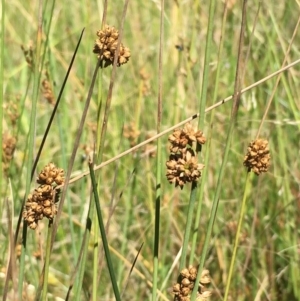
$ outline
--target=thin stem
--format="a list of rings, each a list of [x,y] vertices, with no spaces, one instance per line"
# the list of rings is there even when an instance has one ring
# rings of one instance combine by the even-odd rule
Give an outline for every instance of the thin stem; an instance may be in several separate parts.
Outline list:
[[[100,163],[103,155],[104,145],[107,129],[108,121],[110,113],[110,109],[111,105],[113,89],[116,76],[117,63],[120,50],[120,47],[123,34],[123,29],[129,0],[126,0],[124,5],[119,33],[116,51],[115,52],[113,66],[108,93],[107,99],[106,101],[104,114],[101,132],[99,149],[98,152],[99,155]]]
[[[152,301],[156,301],[157,292],[158,270],[159,243],[160,229],[160,213],[161,191],[162,165],[162,146],[161,139],[157,139],[157,151],[156,174],[156,184],[155,207],[155,211],[154,234],[154,244],[153,257],[154,255],[153,264],[153,278],[152,297]],[[161,129],[162,115],[162,99],[163,67],[163,53],[164,31],[164,0],[161,0],[160,30],[160,37],[159,60],[158,83],[158,93],[157,116],[157,133],[159,133]]]
[[[4,89],[4,82],[3,78],[4,72],[4,39],[5,35],[4,31],[5,27],[5,0],[2,0],[2,5],[1,26],[1,34],[0,39],[1,37],[0,52],[1,52],[0,57],[0,100],[1,98],[0,107],[0,123],[1,121],[0,127],[1,131],[0,136],[0,145],[2,145],[2,138],[3,132],[2,128],[3,112]],[[0,187],[2,193],[2,182],[3,178],[2,161],[2,151],[0,154]],[[1,217],[2,215],[2,205],[0,211]]]
[[[204,124],[205,116],[205,109],[207,97],[208,80],[209,70],[210,57],[212,50],[212,39],[214,19],[215,8],[216,0],[210,1],[209,20],[207,32],[206,46],[205,51],[205,55],[202,86],[201,95],[199,102],[198,125],[198,128],[203,128]],[[182,248],[182,252],[179,269],[181,270],[185,267],[186,261],[187,251],[191,230],[192,222],[197,195],[198,191],[197,187],[198,187],[196,182],[192,182],[188,212],[183,244]],[[195,256],[191,253],[191,257]],[[200,198],[200,203],[202,201]]]
[[[207,99],[208,79],[209,75],[210,57],[212,52],[213,30],[214,22],[215,22],[214,18],[215,12],[216,0],[211,0],[210,2],[209,13],[209,20],[208,24],[207,35],[205,51],[205,60],[203,74],[202,88],[201,92],[201,96],[199,104],[199,110],[198,129],[203,129],[204,125],[205,117],[205,112],[206,112],[205,108]]]
[[[30,127],[28,135],[28,158],[27,165],[26,186],[26,190],[25,195],[28,195],[32,178],[30,172],[33,166],[34,148],[34,143],[36,127],[37,101],[38,101],[40,78],[40,66],[41,58],[42,36],[42,0],[39,1],[38,20],[38,25],[36,41],[36,49],[34,65],[34,78],[33,91],[31,112],[30,123]],[[20,268],[18,290],[18,294],[21,301],[22,298],[23,284],[24,274],[25,254],[26,250],[27,224],[24,220],[23,227],[23,238],[21,254]],[[20,211],[20,221],[21,219],[21,213]],[[21,211],[24,209],[22,207]]]
[[[94,210],[94,204],[92,207],[92,197],[91,195],[90,199],[88,215],[86,221],[86,225],[84,234],[82,242],[81,248],[75,269],[73,270],[75,270],[72,276],[71,281],[70,287],[71,289],[73,286],[77,269],[79,269],[78,277],[76,281],[76,284],[74,296],[74,300],[78,301],[81,300],[81,292],[85,269],[86,265],[86,261],[88,252],[88,248],[87,247],[91,233],[92,221],[90,217],[93,216]],[[69,290],[68,294],[70,294],[70,289]]]
[[[238,55],[236,71],[234,92],[233,97],[232,113],[225,147],[224,156],[219,174],[218,181],[210,216],[209,220],[209,224],[207,229],[203,248],[198,269],[197,276],[195,283],[199,283],[205,262],[211,236],[216,215],[219,202],[220,195],[222,183],[225,172],[225,168],[227,164],[228,156],[231,145],[231,141],[233,136],[240,100],[240,86],[241,80],[240,76],[241,74],[242,52],[242,48],[244,44],[244,35],[246,16],[246,6],[247,0],[244,0],[243,4],[242,21],[240,35]],[[196,299],[196,295],[198,290],[198,285],[195,285],[192,292],[191,299],[193,301]]]
[[[45,258],[45,267],[43,281],[43,287],[42,300],[45,301],[47,300],[47,296],[48,280],[48,275],[50,258],[51,250],[51,235],[53,227],[52,228],[53,222],[54,221],[49,221],[47,237],[46,251]]]
[[[193,218],[195,204],[196,198],[196,192],[197,184],[198,183],[194,182],[192,184],[190,198],[187,216],[187,220],[185,230],[183,243],[182,247],[182,251],[179,268],[180,272],[186,265],[186,261],[188,245],[190,235],[191,231],[191,227]]]
[[[119,301],[121,300],[119,291],[118,287],[111,258],[106,233],[102,216],[99,198],[97,190],[97,186],[92,162],[89,162],[89,165],[92,184],[95,202],[97,215],[98,223],[101,235],[103,246],[104,251],[110,276],[116,300]]]
[[[195,253],[197,242],[198,234],[198,230],[200,222],[201,213],[202,205],[202,200],[204,193],[204,188],[207,182],[206,179],[207,179],[208,169],[204,168],[201,178],[201,182],[199,192],[200,200],[198,203],[194,226],[192,241],[190,256],[189,265],[193,264]],[[225,2],[223,18],[219,50],[218,53],[218,63],[217,67],[215,83],[214,85],[215,87],[213,99],[213,104],[217,98],[221,67],[221,56],[223,51],[224,39],[225,30],[226,26],[227,14],[227,6]],[[210,126],[207,141],[205,147],[205,155],[204,166],[208,166],[210,155],[210,149],[212,133],[213,129]],[[215,111],[213,110],[211,114],[210,123],[211,125],[214,119],[214,115]]]
[[[245,185],[243,198],[241,207],[240,212],[237,229],[232,256],[227,280],[226,284],[225,293],[223,301],[227,301],[231,282],[233,271],[234,266],[236,258],[238,245],[241,232],[242,224],[245,212],[247,198],[250,184],[249,185],[250,172],[247,172],[246,180]]]

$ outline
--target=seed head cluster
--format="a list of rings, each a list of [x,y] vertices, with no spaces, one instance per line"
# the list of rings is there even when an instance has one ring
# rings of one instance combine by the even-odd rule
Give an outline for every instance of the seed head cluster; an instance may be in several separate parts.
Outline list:
[[[25,59],[27,63],[30,68],[34,69],[34,56],[33,51],[34,51],[32,43],[31,42],[27,49],[26,46],[22,45],[21,44],[21,48],[23,52]]]
[[[263,172],[267,172],[268,169],[270,165],[270,154],[268,145],[268,141],[263,139],[257,139],[249,144],[246,155],[244,158],[244,166],[245,166],[250,170],[251,170],[257,175],[261,174]]]
[[[59,200],[59,189],[55,189],[56,185],[60,185],[64,183],[64,173],[63,169],[58,168],[52,163],[48,163],[40,173],[37,179],[37,183],[40,184],[31,194],[29,194],[27,199],[23,213],[23,218],[27,221],[28,225],[31,229],[36,229],[39,220],[41,220],[45,217],[52,221],[54,217],[57,213],[57,209],[56,204]]]
[[[189,301],[194,287],[197,276],[197,272],[198,268],[193,266],[188,267],[190,268],[186,268],[181,271],[176,284],[173,285],[173,292],[176,301]],[[199,281],[196,300],[200,301],[204,301],[209,300],[211,293],[206,286],[211,282],[208,270],[203,270],[201,274],[200,283]]]
[[[4,172],[7,172],[9,168],[10,161],[12,160],[14,151],[16,146],[16,140],[14,137],[7,133],[5,133],[3,134],[2,145],[2,159],[4,170]]]
[[[175,186],[180,186],[181,189],[188,182],[194,182],[198,180],[201,176],[201,171],[204,167],[204,165],[198,163],[196,154],[193,148],[196,143],[196,147],[205,143],[206,139],[201,131],[195,131],[189,122],[182,129],[177,129],[170,135],[168,139],[171,144],[170,149],[171,155],[170,153],[169,159],[166,163],[167,169],[167,178],[170,183],[175,183]]]
[[[195,131],[190,123],[187,123],[181,131],[181,129],[177,129],[169,136],[169,140],[171,144],[170,149],[171,152],[174,153],[181,152],[181,153],[186,151],[187,147],[191,147],[193,146],[193,142],[195,142],[199,144],[204,144],[206,141],[206,139],[201,131]]]
[[[14,98],[16,99],[12,99],[4,103],[3,104],[3,108],[5,112],[5,113],[9,119],[10,122],[13,127],[16,125],[19,120],[20,113],[19,111],[19,107],[20,99],[21,99],[20,95],[18,95]]]
[[[98,30],[97,33],[98,38],[95,42],[93,52],[97,54],[101,61],[101,67],[106,67],[113,64],[115,53],[117,49],[118,39],[119,35],[119,31],[112,27],[106,25],[103,30]],[[117,61],[117,66],[120,66],[128,62],[131,54],[129,48],[123,46],[122,42],[120,45],[119,53]]]
[[[131,147],[135,146],[138,138],[140,134],[140,131],[137,129],[135,124],[133,123],[128,124],[124,125],[124,131],[123,133],[124,137],[128,139]]]
[[[47,101],[50,104],[54,105],[55,103],[55,98],[49,74],[47,70],[45,73],[46,78],[42,81],[42,92],[43,96]]]

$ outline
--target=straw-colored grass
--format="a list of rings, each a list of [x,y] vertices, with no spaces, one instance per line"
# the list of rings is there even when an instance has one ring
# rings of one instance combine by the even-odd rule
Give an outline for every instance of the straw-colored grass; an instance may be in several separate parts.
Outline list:
[[[199,268],[198,277],[204,268],[209,269],[211,300],[300,300],[300,224],[299,213],[300,195],[299,150],[300,124],[299,67],[299,4],[295,1],[186,1],[142,1],[46,2],[16,0],[9,2],[2,1],[0,59],[1,141],[4,148],[1,154],[0,243],[0,296],[5,300],[173,300],[172,289],[182,268],[192,265]],[[197,154],[198,161],[206,166],[198,183],[186,183],[182,189],[167,181],[165,164],[170,154],[168,136],[178,123],[181,129],[188,120],[196,130],[204,131],[206,142]],[[51,223],[44,217],[35,231],[23,226],[22,207],[29,194],[38,185],[34,179],[49,161],[64,169],[67,185],[61,186],[62,194],[57,217]],[[103,23],[117,28],[122,36],[122,44],[131,50],[130,61],[119,67],[97,68],[97,57],[93,52],[97,31]],[[257,176],[242,165],[249,143],[257,138],[267,139],[272,161],[269,170]],[[61,96],[56,112],[54,106],[61,91]],[[76,46],[85,27],[77,53]],[[54,117],[47,133],[51,113]],[[43,138],[45,143],[38,157]],[[37,167],[31,175],[37,157]],[[95,166],[95,174],[88,169]],[[68,73],[73,54],[74,61]],[[123,153],[135,145],[134,150]],[[253,84],[250,90],[242,90]]]

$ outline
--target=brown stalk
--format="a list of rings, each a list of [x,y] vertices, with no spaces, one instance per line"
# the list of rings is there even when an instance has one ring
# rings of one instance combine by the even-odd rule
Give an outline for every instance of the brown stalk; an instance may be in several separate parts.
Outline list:
[[[100,139],[99,152],[98,161],[102,162],[102,157],[104,145],[106,134],[109,115],[110,111],[112,96],[115,78],[116,78],[116,72],[118,57],[119,57],[120,47],[123,35],[123,31],[126,13],[129,1],[130,0],[126,0],[123,10],[121,22],[118,39],[118,42],[114,58],[112,72],[109,86],[107,99],[106,102],[105,109],[102,126]]]
[[[240,103],[241,93],[241,83],[243,79],[241,74],[245,74],[241,72],[242,58],[242,50],[244,43],[245,24],[246,22],[246,14],[247,0],[244,0],[243,2],[242,21],[240,33],[239,44],[239,49],[238,54],[236,71],[234,88],[233,101],[232,111],[231,114],[233,119],[236,119]]]

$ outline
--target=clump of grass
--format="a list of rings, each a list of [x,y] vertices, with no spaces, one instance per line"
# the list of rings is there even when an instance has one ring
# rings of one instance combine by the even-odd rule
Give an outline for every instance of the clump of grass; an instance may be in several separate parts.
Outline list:
[[[5,300],[14,295],[20,300],[31,284],[37,299],[57,297],[76,300],[113,298],[113,288],[118,299],[156,299],[171,300],[170,288],[186,266],[194,266],[195,273],[181,275],[174,291],[177,299],[183,297],[193,300],[202,292],[204,266],[209,266],[213,283],[211,299],[296,299],[300,296],[297,245],[298,155],[298,78],[294,67],[298,64],[296,34],[299,21],[296,4],[291,2],[278,8],[272,1],[252,4],[242,18],[241,3],[230,1],[221,2],[211,1],[200,6],[196,1],[165,3],[146,2],[142,3],[126,2],[122,12],[119,3],[106,1],[103,8],[96,1],[88,5],[78,2],[72,11],[63,3],[37,7],[34,2],[19,3],[16,11],[13,6],[2,5],[0,79],[3,106],[2,142],[3,189],[1,197],[0,215],[2,220],[0,269],[6,281],[0,285]],[[67,170],[56,217],[47,208],[52,195],[45,187],[36,188],[25,206],[25,219],[37,230],[27,232],[26,223],[18,224],[15,217],[23,212],[22,201],[28,193],[38,165],[44,166],[48,162],[53,162]],[[44,205],[43,214],[51,218],[46,233],[44,220],[36,219],[41,196]],[[77,34],[86,26],[84,43],[78,44],[71,65]],[[204,131],[206,143],[201,153],[194,140],[202,137]],[[88,153],[95,165],[89,170],[84,156]],[[171,131],[172,153],[169,158],[167,136]],[[16,99],[15,111],[8,110],[10,99]],[[194,118],[198,120],[197,130],[190,132]],[[158,143],[148,152],[145,148],[158,139]],[[243,23],[240,37],[236,34],[236,27]],[[40,260],[33,255],[37,245],[40,252]],[[104,259],[107,254],[111,257],[108,270]],[[95,212],[93,196],[100,207]],[[103,12],[101,30],[98,23]],[[11,140],[6,140],[6,133],[10,133]],[[93,44],[97,27],[97,42]],[[252,176],[251,170],[260,177]],[[114,28],[104,24],[115,24]]]

